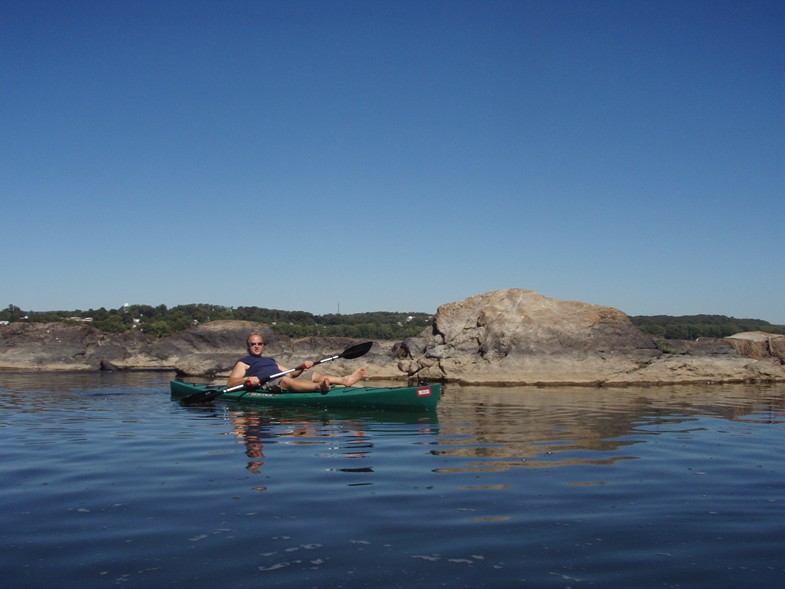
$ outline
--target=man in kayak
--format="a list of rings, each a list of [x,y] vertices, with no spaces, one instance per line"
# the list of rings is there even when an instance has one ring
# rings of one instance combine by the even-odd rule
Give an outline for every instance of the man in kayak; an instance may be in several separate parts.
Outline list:
[[[267,390],[276,391],[308,392],[319,391],[324,392],[329,391],[331,385],[337,384],[351,387],[365,376],[365,369],[361,368],[346,376],[335,376],[314,372],[310,381],[296,378],[315,364],[311,361],[306,361],[294,372],[272,380],[268,380],[271,375],[290,370],[270,358],[262,355],[265,344],[262,335],[258,333],[251,333],[247,339],[247,345],[248,355],[238,360],[228,378],[227,387],[231,387],[251,382],[251,386],[261,386]]]

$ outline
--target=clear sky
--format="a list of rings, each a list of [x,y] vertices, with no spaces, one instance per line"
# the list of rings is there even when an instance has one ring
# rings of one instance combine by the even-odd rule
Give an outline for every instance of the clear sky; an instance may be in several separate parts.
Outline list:
[[[246,305],[313,312],[435,311],[439,305],[502,288],[528,288],[550,297],[613,306],[631,315],[710,313],[785,322],[785,2],[748,0],[286,1],[0,0],[0,184],[3,252],[0,258],[0,305],[38,311],[121,307],[125,303]]]

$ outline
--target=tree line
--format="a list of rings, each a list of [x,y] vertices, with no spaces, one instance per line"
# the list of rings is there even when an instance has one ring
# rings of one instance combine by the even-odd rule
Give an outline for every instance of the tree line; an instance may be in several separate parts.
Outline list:
[[[630,318],[633,323],[645,333],[666,339],[673,339],[692,340],[702,337],[720,338],[748,331],[761,331],[776,334],[785,334],[785,326],[778,326],[762,320],[754,319],[741,319],[720,315],[703,315],[675,316],[658,315],[654,316],[634,316]]]
[[[302,311],[288,311],[255,307],[230,307],[207,304],[187,304],[169,308],[165,305],[125,305],[117,309],[99,309],[37,312],[25,311],[12,304],[0,312],[0,321],[15,322],[20,321],[46,323],[57,322],[85,323],[105,332],[116,333],[137,330],[154,335],[159,338],[168,336],[203,323],[219,320],[244,320],[267,324],[278,333],[292,337],[323,336],[338,336],[365,339],[398,340],[417,335],[432,322],[432,314],[416,312],[372,312],[353,314],[338,314],[316,315]]]
[[[432,322],[433,316],[427,313],[379,312],[316,315],[302,311],[288,311],[255,307],[229,307],[207,304],[188,304],[169,308],[165,305],[125,305],[117,309],[99,309],[37,312],[25,311],[12,304],[0,312],[0,321],[55,322],[85,322],[105,332],[120,333],[136,329],[159,337],[165,337],[206,322],[218,320],[244,320],[267,324],[276,332],[292,337],[329,336],[387,340],[400,340],[418,335]],[[724,337],[746,331],[760,331],[785,335],[785,326],[778,326],[759,319],[741,319],[719,315],[702,315],[680,316],[630,316],[631,321],[645,333],[666,339],[695,339],[699,337]]]

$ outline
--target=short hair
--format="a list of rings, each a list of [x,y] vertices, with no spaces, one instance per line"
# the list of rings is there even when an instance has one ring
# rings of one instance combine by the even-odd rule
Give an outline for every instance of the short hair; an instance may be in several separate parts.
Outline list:
[[[262,338],[262,343],[264,343],[264,339],[263,335],[259,332],[252,332],[247,336],[246,340],[246,344],[248,347],[250,338],[254,336],[257,336]]]

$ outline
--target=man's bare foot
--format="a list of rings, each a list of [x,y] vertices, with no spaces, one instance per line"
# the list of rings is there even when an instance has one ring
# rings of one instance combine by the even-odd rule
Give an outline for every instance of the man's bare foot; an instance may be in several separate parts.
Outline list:
[[[364,378],[365,374],[365,368],[360,368],[348,376],[344,377],[344,382],[345,386],[352,386],[359,381]]]
[[[330,388],[330,383],[329,379],[325,377],[320,384],[320,387],[319,389],[323,395],[329,392],[331,387]]]

